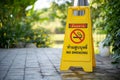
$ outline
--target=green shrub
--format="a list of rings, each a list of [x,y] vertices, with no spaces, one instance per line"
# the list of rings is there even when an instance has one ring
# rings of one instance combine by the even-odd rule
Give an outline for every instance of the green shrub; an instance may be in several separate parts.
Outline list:
[[[91,4],[92,14],[94,26],[95,29],[102,29],[102,31],[104,31],[107,35],[105,40],[104,41],[106,46],[112,46],[112,52],[114,53],[113,56],[113,63],[120,63],[120,23],[119,25],[120,21],[120,14],[119,16],[120,10],[120,0],[92,0]]]
[[[51,39],[49,35],[49,30],[47,30],[44,28],[38,28],[40,29],[35,29],[34,32],[33,42],[35,43],[37,47],[50,47],[50,46],[52,43]],[[31,40],[32,40],[32,39],[31,38]]]
[[[112,45],[113,47],[112,51],[113,51],[114,54],[113,57],[114,60],[113,63],[119,63],[120,61],[120,14],[119,16],[120,10],[120,0],[116,0],[112,1],[113,0],[109,0],[107,1],[106,2],[106,6],[105,4],[106,10],[105,9],[106,15],[106,25],[104,29],[105,29],[107,33],[106,40],[105,38],[106,45]]]
[[[58,27],[57,29],[56,27],[55,33],[60,34],[64,34],[65,32],[65,27]]]
[[[38,27],[39,28],[33,29],[33,27],[36,21],[37,22],[41,22],[47,19],[48,18],[41,18],[39,17],[40,13],[38,12],[33,11],[33,7],[31,10],[27,11],[26,12],[26,7],[33,4],[36,1],[34,0],[30,0],[32,1],[27,0],[23,0],[19,1],[16,0],[12,1],[6,0],[4,0],[0,2],[0,8],[1,6],[0,11],[0,48],[12,48],[16,47],[16,44],[20,43],[18,42],[31,43],[35,43],[37,47],[47,47],[49,46],[51,42],[50,43],[50,38],[48,34],[49,30],[48,32],[46,29]]]

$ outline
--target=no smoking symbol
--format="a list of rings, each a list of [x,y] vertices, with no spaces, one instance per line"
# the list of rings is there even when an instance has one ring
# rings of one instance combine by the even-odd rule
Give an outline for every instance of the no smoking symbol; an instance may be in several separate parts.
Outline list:
[[[72,31],[70,35],[70,38],[73,43],[78,44],[82,42],[85,38],[85,35],[83,31],[79,29],[76,29]]]

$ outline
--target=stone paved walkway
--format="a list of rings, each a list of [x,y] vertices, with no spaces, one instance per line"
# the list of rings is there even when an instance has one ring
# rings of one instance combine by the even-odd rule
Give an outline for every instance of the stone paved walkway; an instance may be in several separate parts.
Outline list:
[[[117,69],[113,66],[110,64],[110,60],[108,57],[104,57],[104,58],[99,56],[99,55],[96,56],[97,62],[96,60],[97,66],[92,73],[87,73],[83,71],[79,68],[75,68],[67,71],[62,72],[61,73],[59,69],[61,56],[62,50],[63,49],[49,48],[37,48],[33,49],[31,48],[28,48],[24,49],[0,49],[0,80],[120,80],[120,68],[118,69]]]

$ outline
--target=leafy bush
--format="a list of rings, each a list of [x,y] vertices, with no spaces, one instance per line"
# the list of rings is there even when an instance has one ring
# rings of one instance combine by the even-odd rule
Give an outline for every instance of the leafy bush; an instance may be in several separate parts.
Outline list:
[[[23,30],[21,29],[25,27],[21,27],[19,23],[20,19],[17,18],[12,14],[11,13],[12,8],[11,10],[7,7],[5,7],[0,10],[1,11],[0,15],[1,13],[0,18],[0,46],[1,48],[5,48],[14,47],[14,45],[19,37],[24,33],[20,32]]]
[[[36,21],[41,22],[45,20],[47,18],[41,18],[39,17],[40,13],[36,12],[33,11],[33,7],[31,10],[27,11],[26,12],[26,7],[33,4],[36,1],[34,0],[30,0],[32,1],[27,0],[23,0],[19,1],[15,0],[13,1],[5,0],[4,2],[4,0],[0,2],[0,8],[1,6],[0,11],[0,48],[12,48],[17,46],[15,45],[19,42],[31,43],[35,43],[37,47],[47,47],[49,46],[51,42],[50,43],[50,38],[48,34],[47,35],[48,31],[46,29],[38,27],[39,28],[33,29],[33,27]]]
[[[47,30],[44,28],[38,28],[40,29],[35,29],[34,32],[33,42],[35,43],[37,47],[50,47],[50,46],[52,43],[51,39],[49,35],[49,30]]]
[[[65,27],[58,27],[57,29],[56,27],[55,33],[58,34],[64,34],[65,32]]]
[[[72,5],[72,3],[67,1],[65,3],[61,4],[59,4],[55,2],[54,1],[49,9],[51,10],[51,11],[49,15],[51,20],[52,18],[54,20],[56,18],[60,19],[61,22],[64,27],[66,23],[67,13],[68,7]]]
[[[120,0],[92,0],[91,7],[92,7],[92,11],[93,15],[92,14],[93,18],[94,16],[93,21],[96,25],[97,23],[96,28],[100,28],[104,30],[105,31],[107,35],[105,41],[104,39],[105,45],[114,47],[112,49],[112,50],[114,54],[113,55],[113,59],[114,59],[113,63],[119,63],[120,61],[120,24],[119,26],[120,20],[120,14],[119,16],[120,10]]]
[[[32,29],[33,26],[30,25],[31,21],[29,18],[30,22],[29,24],[29,21],[27,25],[26,22],[22,22],[24,23],[20,22],[22,23],[21,28],[23,29],[19,29],[19,32],[21,33],[18,33],[23,35],[19,37],[20,38],[16,40],[19,40],[16,42],[22,42],[27,44],[28,43],[33,43],[38,47],[49,47],[52,43],[52,42],[49,35],[50,31],[46,29],[39,26],[36,27],[38,28]]]
[[[113,0],[115,1],[109,0],[107,1],[106,2],[106,6],[104,7],[108,8],[104,11],[106,11],[106,27],[104,29],[106,30],[107,34],[106,41],[105,39],[106,45],[112,45],[113,47],[112,51],[114,52],[113,59],[114,57],[114,62],[116,63],[120,62],[120,23],[119,25],[120,21],[120,14],[119,16],[120,10],[120,1],[118,0]]]

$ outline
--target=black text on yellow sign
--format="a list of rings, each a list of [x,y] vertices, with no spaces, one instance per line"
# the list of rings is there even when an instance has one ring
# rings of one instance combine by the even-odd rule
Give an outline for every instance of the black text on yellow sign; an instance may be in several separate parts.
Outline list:
[[[95,60],[93,48],[92,31],[91,23],[90,12],[90,8],[88,7],[81,6],[83,7],[70,7],[68,10],[68,14],[66,27],[65,32],[64,43],[63,47],[61,63],[60,68],[60,70],[67,70],[72,66],[78,67],[82,67],[84,70],[84,71],[88,72],[92,72],[93,71],[93,67],[97,64],[95,64]],[[84,15],[80,16],[74,16],[73,14],[74,10],[80,10],[84,11]]]

